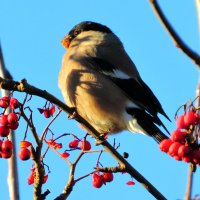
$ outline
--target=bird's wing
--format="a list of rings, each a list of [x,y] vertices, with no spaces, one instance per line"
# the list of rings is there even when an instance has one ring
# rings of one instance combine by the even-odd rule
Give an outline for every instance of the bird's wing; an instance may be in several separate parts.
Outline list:
[[[140,77],[135,78],[131,77],[117,67],[108,62],[103,59],[94,57],[87,57],[87,62],[90,63],[90,67],[94,70],[98,71],[100,73],[105,75],[121,89],[129,99],[138,105],[154,117],[155,122],[159,125],[161,125],[167,130],[161,121],[157,116],[157,112],[163,115],[169,120],[171,120],[169,118],[164,111],[160,103],[154,94],[151,90],[144,82]]]

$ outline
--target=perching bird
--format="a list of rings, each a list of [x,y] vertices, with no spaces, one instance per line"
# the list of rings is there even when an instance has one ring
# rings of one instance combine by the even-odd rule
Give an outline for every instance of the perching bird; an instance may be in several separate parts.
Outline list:
[[[162,126],[168,132],[166,128],[157,115],[160,113],[169,119],[162,107],[160,103],[151,90],[142,80],[136,67],[126,52],[121,41],[109,28],[101,24],[89,21],[85,21],[73,27],[69,33],[63,38],[62,43],[67,50],[63,58],[61,70],[59,76],[59,86],[62,91],[66,104],[71,107],[75,107],[78,114],[86,120],[101,134],[111,134],[120,132],[124,130],[145,134],[153,137],[158,143],[168,137],[156,126]]]

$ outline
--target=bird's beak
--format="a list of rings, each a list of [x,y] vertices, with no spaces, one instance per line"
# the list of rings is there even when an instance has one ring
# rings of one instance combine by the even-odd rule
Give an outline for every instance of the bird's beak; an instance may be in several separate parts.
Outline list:
[[[70,35],[66,35],[61,41],[62,45],[67,49],[69,48],[70,42]]]

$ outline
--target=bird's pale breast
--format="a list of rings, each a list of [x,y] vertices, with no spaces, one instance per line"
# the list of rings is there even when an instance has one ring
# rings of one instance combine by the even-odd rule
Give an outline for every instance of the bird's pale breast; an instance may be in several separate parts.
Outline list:
[[[59,85],[61,89],[66,102],[68,106],[72,107],[76,107],[78,113],[90,123],[97,130],[102,133],[114,133],[119,132],[127,128],[123,119],[123,113],[126,106],[128,100],[120,90],[105,76],[89,68],[82,63],[80,63],[72,59],[68,59],[69,55],[65,54],[63,65],[59,77]],[[68,62],[64,61],[68,60]]]

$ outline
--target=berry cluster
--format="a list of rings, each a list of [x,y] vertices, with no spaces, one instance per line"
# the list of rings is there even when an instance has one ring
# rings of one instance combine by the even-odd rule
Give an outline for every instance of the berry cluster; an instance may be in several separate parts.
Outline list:
[[[0,107],[3,108],[3,111],[1,115],[0,116],[0,137],[4,138],[1,140],[0,141],[0,157],[3,158],[9,158],[12,156],[13,146],[12,142],[9,140],[3,140],[10,134],[10,130],[15,130],[17,129],[19,125],[18,120],[19,120],[18,116],[15,111],[15,109],[19,108],[19,107],[21,104],[17,99],[9,96],[5,96],[1,98],[0,99]],[[9,108],[13,111],[11,113],[7,114],[5,114],[5,112],[7,108]]]
[[[89,141],[85,139],[81,140],[80,139],[76,139],[74,138],[73,140],[68,143],[68,145],[70,149],[69,150],[65,150],[62,154],[61,152],[61,157],[65,159],[69,157],[71,155],[66,151],[76,150],[76,149],[84,151],[89,151],[91,149],[91,145]],[[63,147],[62,143],[55,142],[57,141],[53,139],[50,139],[45,142],[50,146],[55,149],[61,149]]]
[[[71,149],[75,149],[79,148],[84,151],[89,151],[91,149],[91,145],[90,142],[84,139],[80,141],[81,140],[75,139],[70,142],[69,143],[69,148]]]
[[[62,143],[58,143],[54,140],[53,139],[49,139],[47,142],[47,144],[51,146],[55,149],[57,148],[60,149],[62,148]]]
[[[187,163],[200,164],[200,148],[198,144],[197,128],[198,130],[199,128],[200,120],[200,116],[197,111],[193,106],[188,112],[186,112],[186,108],[184,114],[176,118],[176,123],[177,129],[172,132],[170,138],[171,139],[164,139],[164,140],[160,142],[159,146],[160,150],[167,153],[175,159],[175,160],[187,162]]]
[[[100,172],[95,172],[94,174],[93,172],[92,179],[92,183],[93,187],[98,188],[102,187],[103,184],[106,184],[106,182],[112,182],[114,178],[113,174],[108,172],[103,172],[101,175]]]

